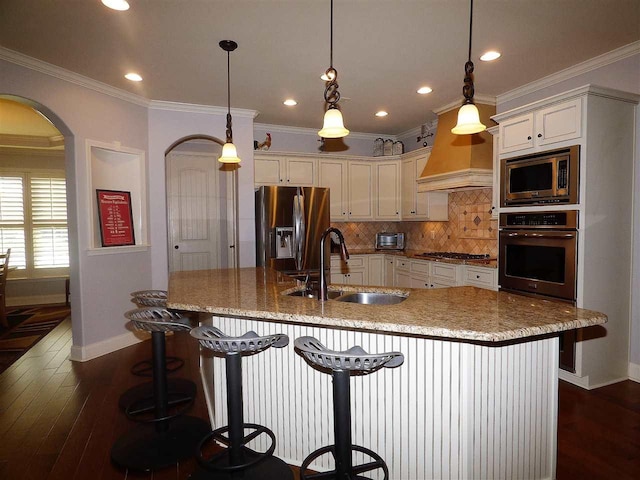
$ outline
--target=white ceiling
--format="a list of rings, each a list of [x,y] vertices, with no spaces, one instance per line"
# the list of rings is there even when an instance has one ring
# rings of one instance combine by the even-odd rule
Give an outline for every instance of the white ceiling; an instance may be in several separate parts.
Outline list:
[[[226,55],[217,44],[222,39],[234,39],[240,46],[231,55],[231,107],[259,110],[258,123],[321,128],[324,84],[318,77],[329,64],[329,0],[129,0],[131,10],[119,12],[107,9],[97,0],[0,0],[0,45],[149,99],[208,105],[226,106]],[[469,0],[334,0],[334,65],[337,70],[346,127],[355,132],[398,134],[433,119],[432,111],[460,98],[468,45]],[[475,0],[474,8],[473,53],[477,94],[495,96],[640,39],[640,0]],[[477,59],[487,49],[499,49],[504,55],[496,62],[486,63]],[[131,70],[139,72],[145,80],[137,85],[124,79],[123,74]],[[416,88],[428,84],[435,92],[425,96],[417,95]],[[300,103],[291,109],[281,104],[286,97],[293,97]],[[375,118],[374,113],[381,108],[390,112],[387,118]]]

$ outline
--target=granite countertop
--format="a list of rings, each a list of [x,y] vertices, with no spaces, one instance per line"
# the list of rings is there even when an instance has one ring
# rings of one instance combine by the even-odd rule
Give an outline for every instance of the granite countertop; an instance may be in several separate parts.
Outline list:
[[[307,298],[287,296],[282,294],[301,289],[292,279],[272,270],[263,268],[244,268],[175,272],[170,275],[167,304],[169,308],[210,313],[221,316],[264,319],[270,321],[412,335],[481,342],[502,342],[606,323],[607,317],[602,313],[576,308],[569,304],[467,286],[436,289],[404,289],[398,288],[331,285],[330,289],[346,291],[373,291],[409,295],[405,301],[394,305],[364,305],[333,301],[322,302]]]
[[[425,252],[422,250],[404,250],[400,251],[396,250],[376,250],[373,248],[369,248],[365,249],[349,249],[349,255],[362,255],[379,254],[392,255],[428,261],[461,265],[477,266],[487,268],[497,268],[497,259],[483,260],[468,260],[454,259],[435,257],[427,257],[420,255]],[[332,253],[332,255],[341,255],[338,253]]]

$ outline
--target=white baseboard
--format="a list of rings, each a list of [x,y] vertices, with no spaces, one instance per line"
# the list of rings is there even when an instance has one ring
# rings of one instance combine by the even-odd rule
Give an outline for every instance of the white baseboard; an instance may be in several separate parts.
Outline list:
[[[81,347],[73,345],[71,348],[70,359],[73,361],[85,362],[107,354],[143,341],[149,337],[149,335],[142,336],[140,333],[128,332],[121,335],[106,340]]]
[[[589,376],[580,377],[576,375],[561,369],[558,369],[558,376],[560,380],[563,380],[585,389],[590,390],[602,387],[620,382],[629,379],[626,377],[622,377],[613,379],[603,382],[596,384],[591,384],[589,380]]]
[[[629,379],[636,382],[640,383],[640,364],[629,363]]]

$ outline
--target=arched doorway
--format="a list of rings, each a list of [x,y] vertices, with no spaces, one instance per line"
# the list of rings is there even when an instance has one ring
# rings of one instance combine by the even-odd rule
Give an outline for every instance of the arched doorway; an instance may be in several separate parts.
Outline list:
[[[66,299],[68,279],[72,285],[78,277],[78,262],[75,187],[73,133],[59,117],[45,106],[29,99],[13,95],[0,94],[0,106],[2,121],[0,125],[0,173],[7,179],[13,178],[21,187],[24,207],[21,216],[22,220],[13,225],[9,222],[0,222],[0,227],[6,231],[13,230],[13,235],[3,235],[1,248],[12,247],[11,264],[19,269],[14,271],[17,281],[9,291],[7,297],[8,301],[28,304],[41,303],[60,303]],[[79,335],[80,325],[78,302],[72,302],[74,312],[72,326],[74,335]]]
[[[221,153],[223,142],[213,137],[201,135],[194,135],[177,140],[165,153],[167,205],[168,257],[169,272],[176,271],[227,268],[235,268],[237,264],[237,167],[219,163],[217,160]]]

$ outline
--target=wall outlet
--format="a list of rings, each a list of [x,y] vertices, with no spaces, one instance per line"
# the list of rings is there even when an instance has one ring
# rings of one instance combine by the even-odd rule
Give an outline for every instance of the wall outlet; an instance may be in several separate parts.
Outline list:
[[[433,241],[435,238],[435,232],[433,231],[430,232],[431,238]]]

